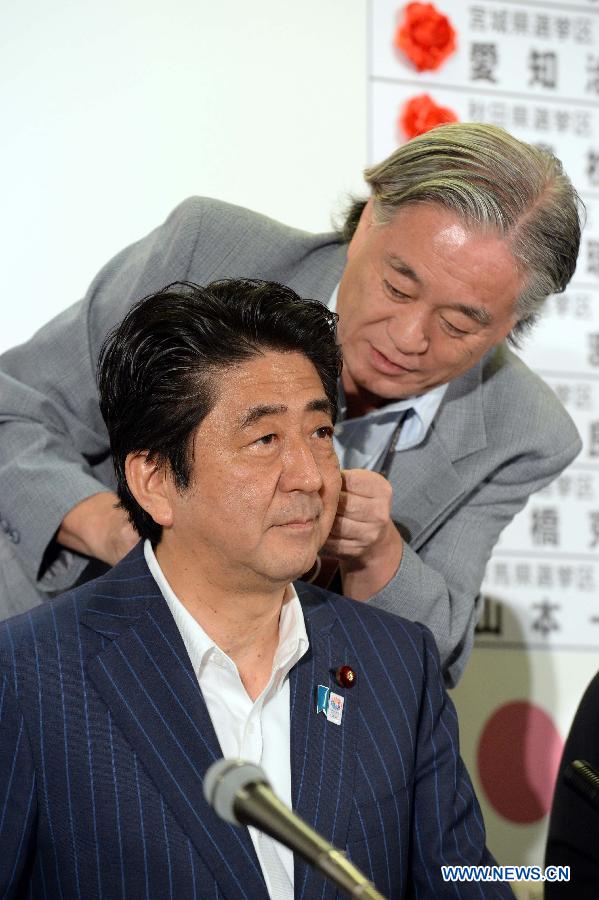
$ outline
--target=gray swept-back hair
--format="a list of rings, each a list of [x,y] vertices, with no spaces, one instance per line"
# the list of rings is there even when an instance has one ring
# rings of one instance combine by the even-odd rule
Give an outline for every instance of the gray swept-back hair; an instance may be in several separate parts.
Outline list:
[[[533,325],[546,298],[565,289],[574,272],[580,243],[583,204],[558,159],[545,149],[519,141],[502,128],[485,124],[459,123],[439,126],[401,146],[382,162],[365,170],[365,179],[372,191],[374,220],[380,224],[387,224],[401,206],[420,203],[434,203],[453,211],[471,228],[491,231],[506,238],[518,269],[526,277],[526,285],[516,304],[517,322],[509,336],[513,344]],[[353,199],[340,233],[345,241],[351,240],[367,200]]]

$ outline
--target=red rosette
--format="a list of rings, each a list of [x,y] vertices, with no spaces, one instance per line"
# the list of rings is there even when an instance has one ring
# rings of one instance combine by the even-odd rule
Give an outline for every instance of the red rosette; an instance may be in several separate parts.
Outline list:
[[[448,17],[442,14],[430,3],[411,2],[406,5],[404,19],[395,33],[394,46],[403,52],[419,71],[436,70],[446,58],[456,50],[456,33]]]
[[[404,135],[408,138],[412,138],[424,133],[439,125],[458,121],[458,117],[453,110],[438,105],[428,94],[424,93],[413,97],[406,102],[400,114],[399,124]]]

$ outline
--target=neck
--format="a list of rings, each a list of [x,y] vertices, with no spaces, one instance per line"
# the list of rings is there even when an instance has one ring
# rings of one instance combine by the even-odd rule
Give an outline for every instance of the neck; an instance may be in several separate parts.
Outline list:
[[[346,406],[346,418],[350,419],[359,417],[379,408],[390,401],[371,393],[360,387],[354,382],[346,368],[344,368],[342,374],[342,383],[345,396]]]
[[[287,585],[251,584],[247,578],[243,584],[231,573],[220,571],[214,566],[199,565],[197,558],[174,552],[167,538],[156,547],[156,558],[168,582],[176,596],[215,644],[233,660],[246,690],[252,700],[256,699],[268,683],[279,641],[279,620]]]

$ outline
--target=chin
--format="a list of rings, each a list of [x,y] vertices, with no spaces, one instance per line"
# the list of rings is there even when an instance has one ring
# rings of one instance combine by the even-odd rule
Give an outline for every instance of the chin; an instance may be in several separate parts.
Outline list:
[[[372,394],[381,398],[389,402],[401,400],[420,395],[428,390],[428,388],[405,377],[405,380],[397,381],[384,380],[373,386]]]
[[[299,579],[314,566],[317,554],[315,553],[305,555],[295,560],[290,559],[289,556],[281,560],[279,564],[274,564],[272,559],[268,568],[267,576],[273,581],[286,584]]]
[[[301,579],[302,575],[304,575],[306,570],[302,569],[301,573],[297,570],[271,571],[263,573],[264,585],[265,586],[286,588],[288,585]]]

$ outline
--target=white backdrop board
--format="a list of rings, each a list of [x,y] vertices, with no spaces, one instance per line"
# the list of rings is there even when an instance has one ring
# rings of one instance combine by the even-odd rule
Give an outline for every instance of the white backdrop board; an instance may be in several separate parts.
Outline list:
[[[581,693],[599,665],[599,155],[599,3],[595,0],[544,3],[439,0],[434,6],[454,27],[456,47],[437,68],[418,70],[397,41],[397,29],[406,21],[407,5],[387,0],[371,0],[369,11],[369,160],[374,163],[407,138],[403,120],[408,102],[422,94],[460,120],[499,124],[520,138],[550,148],[560,157],[586,204],[588,216],[577,273],[566,294],[550,298],[543,321],[526,342],[521,355],[554,389],[578,425],[585,444],[583,453],[556,482],[532,498],[527,507],[504,532],[494,552],[483,585],[485,603],[473,658],[455,695],[462,729],[463,751],[483,803],[491,848],[502,863],[542,862],[548,808],[563,739]],[[540,897],[540,887],[524,883],[518,887],[522,897]]]

